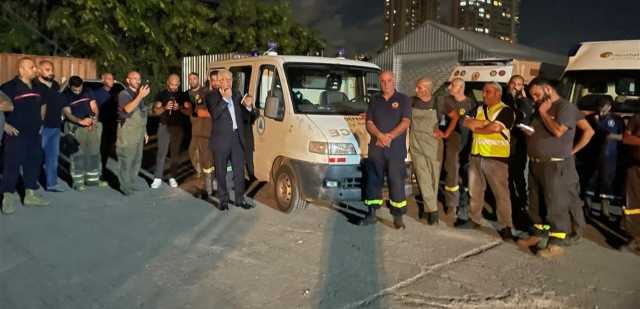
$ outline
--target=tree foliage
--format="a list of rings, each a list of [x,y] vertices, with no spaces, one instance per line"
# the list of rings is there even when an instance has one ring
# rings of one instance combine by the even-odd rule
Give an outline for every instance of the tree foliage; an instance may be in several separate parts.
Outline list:
[[[0,33],[0,51],[39,54],[57,54],[96,59],[99,71],[111,71],[121,77],[131,69],[139,70],[157,85],[161,85],[167,74],[179,70],[181,58],[186,56],[228,52],[246,52],[266,48],[268,40],[278,41],[280,52],[288,54],[308,54],[322,49],[325,45],[317,33],[298,24],[293,20],[290,6],[286,2],[275,3],[262,0],[225,0],[214,6],[203,1],[187,0],[68,0],[51,1],[30,0],[9,0],[3,2],[0,27],[11,30]]]

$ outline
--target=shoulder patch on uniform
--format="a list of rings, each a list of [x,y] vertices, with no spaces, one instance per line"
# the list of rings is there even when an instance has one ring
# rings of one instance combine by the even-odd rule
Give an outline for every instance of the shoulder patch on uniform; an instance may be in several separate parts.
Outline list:
[[[459,115],[462,116],[466,114],[466,110],[464,108],[460,108],[458,111]]]

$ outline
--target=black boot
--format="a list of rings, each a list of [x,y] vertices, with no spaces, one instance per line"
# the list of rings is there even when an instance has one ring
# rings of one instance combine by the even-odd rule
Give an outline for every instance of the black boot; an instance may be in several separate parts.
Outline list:
[[[403,229],[405,228],[405,224],[404,226],[402,215],[394,215],[393,218],[393,222],[395,229]]]
[[[367,215],[363,218],[362,223],[362,225],[372,225],[376,223],[377,222],[376,211],[376,207],[368,207],[368,211]]]
[[[427,219],[427,224],[430,225],[434,225],[439,223],[439,215],[438,211],[433,211],[435,212],[428,212],[426,217]]]

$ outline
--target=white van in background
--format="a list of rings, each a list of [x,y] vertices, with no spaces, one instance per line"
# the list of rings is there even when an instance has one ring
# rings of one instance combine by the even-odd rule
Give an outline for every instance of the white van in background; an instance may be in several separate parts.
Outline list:
[[[612,111],[622,116],[626,124],[633,114],[640,112],[640,40],[626,40],[620,41],[583,42],[571,53],[568,65],[559,85],[561,95],[577,105],[580,110],[587,115],[597,111],[599,101],[604,97],[609,97],[613,100]],[[624,205],[624,183],[626,167],[628,156],[625,149],[618,154],[617,167],[614,183],[614,193],[609,210],[611,214],[619,216],[622,212],[620,207]],[[577,155],[576,165],[584,185],[584,176],[593,166],[594,151],[591,144]],[[592,203],[590,207],[592,212],[598,213],[602,210],[598,204]],[[587,195],[592,195],[594,192],[583,192]],[[594,197],[594,203],[600,198]]]
[[[468,61],[462,61],[452,70],[449,79],[436,91],[435,96],[447,95],[447,87],[453,78],[462,78],[465,82],[465,94],[479,102],[483,101],[482,90],[486,82],[496,82],[502,85],[505,90],[508,82],[513,75],[519,75],[523,76],[527,85],[534,78],[538,76],[542,76],[548,79],[555,80],[559,78],[565,67],[536,61],[517,59],[507,59],[490,58]]]
[[[597,101],[602,96],[609,96],[614,100],[613,111],[628,116],[640,111],[640,40],[585,42],[580,44],[570,56],[568,65],[564,73],[559,87],[562,95],[577,105],[581,110],[590,111],[595,111],[597,107]]]

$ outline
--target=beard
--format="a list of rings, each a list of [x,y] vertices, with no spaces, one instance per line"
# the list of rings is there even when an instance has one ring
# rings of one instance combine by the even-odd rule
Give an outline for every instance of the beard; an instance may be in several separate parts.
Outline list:
[[[549,93],[545,91],[544,94],[541,99],[534,101],[538,104],[541,104],[551,99],[551,97]]]
[[[49,82],[53,82],[55,78],[55,75],[52,74],[48,76],[42,76],[42,80],[43,79]]]

